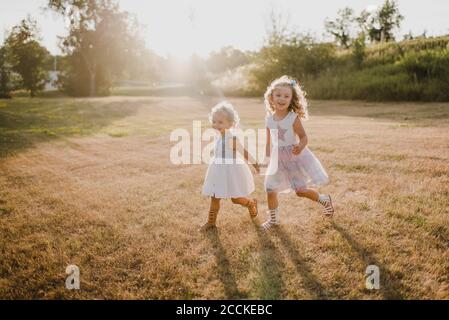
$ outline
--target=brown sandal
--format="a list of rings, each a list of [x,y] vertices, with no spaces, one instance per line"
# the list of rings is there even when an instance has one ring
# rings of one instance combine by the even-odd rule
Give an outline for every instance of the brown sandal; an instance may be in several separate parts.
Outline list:
[[[216,229],[216,225],[215,224],[211,224],[208,222],[204,224],[197,230],[201,232],[205,232],[207,231]]]
[[[216,221],[218,213],[219,212],[211,211],[210,210],[208,217],[208,221],[203,225],[199,228],[199,231],[205,231],[216,228]]]
[[[250,201],[247,206],[250,216],[253,219],[257,217],[258,213],[258,208],[257,201],[256,199],[252,199],[252,202]]]

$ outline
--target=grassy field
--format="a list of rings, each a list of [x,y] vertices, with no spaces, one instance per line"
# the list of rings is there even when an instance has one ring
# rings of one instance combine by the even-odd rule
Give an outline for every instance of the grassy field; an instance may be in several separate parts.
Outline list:
[[[217,99],[180,97],[116,97],[92,99],[38,99],[18,98],[0,103],[0,298],[70,299],[74,298],[151,299],[226,299],[449,299],[449,103],[406,103],[384,104],[342,101],[311,101],[311,120],[305,123],[311,149],[320,159],[330,175],[331,183],[320,191],[333,194],[336,213],[333,220],[324,219],[320,206],[291,194],[280,197],[282,226],[268,233],[258,231],[257,224],[265,218],[266,201],[263,191],[263,176],[254,176],[261,211],[258,223],[252,223],[245,209],[224,200],[218,220],[219,231],[203,234],[196,229],[207,217],[209,201],[200,195],[206,165],[173,166],[169,161],[170,131],[179,127],[191,130],[193,120],[201,120],[207,126],[207,113]],[[263,102],[259,99],[230,98],[240,113],[243,128],[262,128],[264,121]],[[81,274],[81,289],[72,291],[65,289],[65,269],[70,263],[79,266]],[[372,263],[380,267],[380,290],[369,291],[365,287],[365,268]]]

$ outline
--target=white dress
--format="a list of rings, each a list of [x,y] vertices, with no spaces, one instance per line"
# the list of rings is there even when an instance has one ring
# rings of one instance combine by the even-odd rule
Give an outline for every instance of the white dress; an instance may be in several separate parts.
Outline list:
[[[267,192],[271,191],[276,192],[286,193],[303,188],[326,185],[329,181],[328,175],[318,159],[307,146],[303,149],[298,156],[292,153],[293,146],[299,143],[299,137],[294,133],[293,124],[297,117],[296,112],[289,112],[285,118],[279,121],[275,121],[272,114],[266,120],[266,125],[270,130],[270,136],[277,135],[277,144],[275,145],[276,139],[272,138],[273,144],[272,148],[276,148],[276,150],[272,149],[272,154],[265,178],[264,185]]]
[[[223,138],[221,134],[216,139],[214,153],[207,170],[203,187],[202,194],[206,196],[213,196],[221,199],[245,197],[252,193],[255,188],[252,174],[248,166],[239,154],[235,155],[232,149],[232,139],[235,137],[231,134],[227,134]]]

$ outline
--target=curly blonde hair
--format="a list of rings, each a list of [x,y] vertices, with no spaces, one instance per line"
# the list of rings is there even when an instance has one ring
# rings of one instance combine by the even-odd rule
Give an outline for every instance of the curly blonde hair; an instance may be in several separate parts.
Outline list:
[[[226,101],[223,101],[214,106],[209,114],[209,120],[212,124],[213,115],[216,113],[221,112],[225,114],[229,122],[233,124],[234,127],[237,127],[240,121],[239,115],[232,104]]]
[[[290,104],[288,108],[289,111],[292,111],[298,114],[299,118],[306,120],[309,118],[308,113],[308,103],[306,99],[306,92],[302,89],[297,80],[287,75],[283,75],[283,76],[275,80],[268,86],[266,91],[264,95],[264,102],[267,113],[268,116],[272,114],[276,111],[270,101],[272,98],[272,94],[275,89],[279,87],[290,87],[292,90],[292,99]]]

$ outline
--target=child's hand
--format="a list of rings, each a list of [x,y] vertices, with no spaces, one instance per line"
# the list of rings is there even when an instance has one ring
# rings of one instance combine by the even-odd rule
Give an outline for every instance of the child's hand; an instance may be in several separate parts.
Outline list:
[[[258,163],[259,168],[267,168],[269,164],[270,160],[269,156],[268,158],[265,158],[263,162],[264,163]]]
[[[294,145],[292,149],[292,153],[295,155],[299,155],[300,154],[302,150],[299,144],[295,144],[297,145]]]

